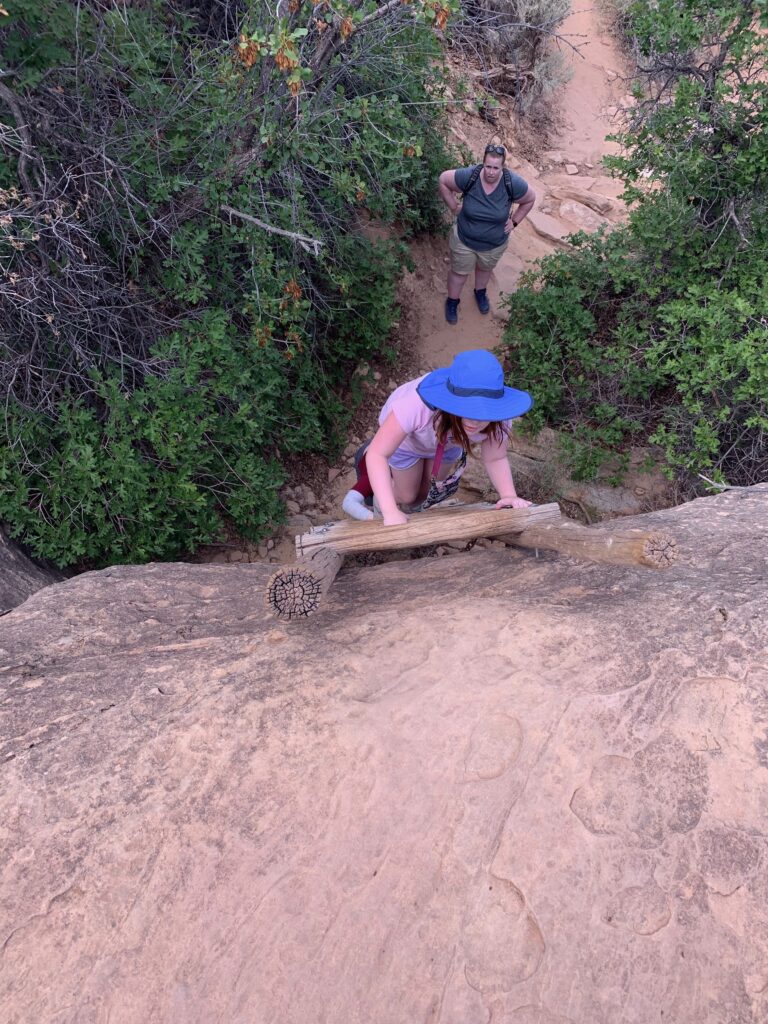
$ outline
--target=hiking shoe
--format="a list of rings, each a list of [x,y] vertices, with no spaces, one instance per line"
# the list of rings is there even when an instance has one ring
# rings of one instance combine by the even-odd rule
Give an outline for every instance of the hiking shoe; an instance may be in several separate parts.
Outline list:
[[[490,305],[485,288],[481,289],[475,289],[474,292],[475,297],[478,308],[481,314],[487,314],[490,310]]]
[[[458,299],[446,298],[445,303],[445,315],[446,321],[450,324],[456,324],[458,320],[458,307],[460,300]]]

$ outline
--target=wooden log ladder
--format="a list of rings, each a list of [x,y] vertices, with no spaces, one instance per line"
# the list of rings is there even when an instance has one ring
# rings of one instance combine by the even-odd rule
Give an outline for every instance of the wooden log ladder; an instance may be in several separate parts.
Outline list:
[[[496,509],[493,504],[479,503],[438,507],[411,517],[406,524],[396,527],[384,526],[381,519],[365,521],[343,520],[322,525],[296,537],[297,563],[278,569],[268,580],[266,595],[267,607],[280,619],[306,618],[316,612],[337,575],[346,554],[400,549],[481,538],[499,538],[511,545],[556,551],[591,561],[665,569],[675,562],[677,553],[674,539],[667,532],[635,529],[609,531],[598,526],[585,527],[563,517],[556,502],[522,509]]]

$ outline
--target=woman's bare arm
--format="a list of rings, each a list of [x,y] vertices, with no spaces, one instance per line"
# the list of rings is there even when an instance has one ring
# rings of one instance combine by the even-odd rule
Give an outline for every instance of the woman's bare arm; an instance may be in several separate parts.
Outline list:
[[[455,177],[455,168],[442,172],[439,178],[439,193],[441,198],[445,204],[454,214],[458,212],[460,205],[455,195],[462,193],[456,184]]]
[[[528,187],[527,191],[519,201],[514,211],[510,210],[510,214],[505,226],[505,230],[507,233],[519,225],[532,210],[536,200],[536,195],[533,189]]]
[[[405,438],[406,434],[394,414],[390,413],[379,428],[366,452],[366,463],[369,479],[380,508],[385,525],[400,525],[407,522],[407,518],[400,510],[395,499],[394,490],[388,460]]]

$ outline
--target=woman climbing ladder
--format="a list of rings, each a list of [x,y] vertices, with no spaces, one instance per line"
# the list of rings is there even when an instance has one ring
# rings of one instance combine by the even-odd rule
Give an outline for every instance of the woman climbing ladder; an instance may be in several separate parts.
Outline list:
[[[510,421],[528,411],[533,403],[529,393],[505,386],[502,367],[495,356],[486,350],[471,350],[457,354],[449,368],[442,368],[400,386],[389,397],[379,416],[379,430],[358,460],[358,481],[344,498],[342,509],[355,519],[370,519],[374,514],[365,499],[375,497],[386,526],[406,524],[407,516],[399,506],[420,506],[435,504],[455,491],[470,445],[479,444],[481,456],[489,477],[500,496],[495,507],[526,507],[531,503],[517,495],[507,456]]]

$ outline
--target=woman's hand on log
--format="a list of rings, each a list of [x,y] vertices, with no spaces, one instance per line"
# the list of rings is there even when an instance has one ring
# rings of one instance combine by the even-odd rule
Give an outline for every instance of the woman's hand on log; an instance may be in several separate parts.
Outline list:
[[[503,497],[498,500],[495,506],[496,509],[506,508],[505,507],[522,509],[531,506],[532,502],[517,496],[512,497]]]
[[[408,521],[408,516],[406,515],[398,509],[388,514],[383,515],[383,522],[385,526],[394,526],[405,525]]]

